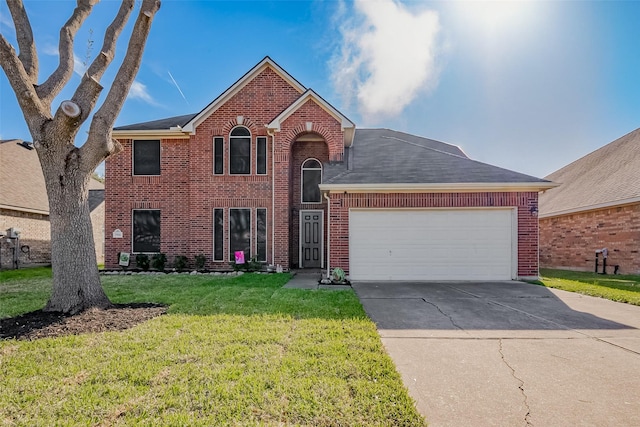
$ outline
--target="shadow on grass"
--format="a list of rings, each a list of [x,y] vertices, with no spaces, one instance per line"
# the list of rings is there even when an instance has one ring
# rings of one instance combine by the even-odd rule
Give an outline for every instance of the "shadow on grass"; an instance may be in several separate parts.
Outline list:
[[[165,276],[103,276],[103,286],[110,299],[116,306],[99,317],[93,309],[74,316],[68,316],[58,313],[48,313],[37,310],[0,320],[0,339],[32,339],[89,332],[100,332],[108,330],[122,330],[164,313],[206,316],[219,314],[248,316],[263,315],[287,316],[298,319],[314,318],[331,319],[363,319],[367,317],[354,291],[314,291],[282,288],[291,276],[287,274],[262,275],[256,274],[247,274],[238,277],[222,279],[210,276],[169,275]],[[22,286],[19,280],[6,284],[5,290],[18,288],[22,295],[29,286]],[[40,292],[33,308],[45,306],[46,297]],[[10,301],[10,295],[6,292],[5,301]]]

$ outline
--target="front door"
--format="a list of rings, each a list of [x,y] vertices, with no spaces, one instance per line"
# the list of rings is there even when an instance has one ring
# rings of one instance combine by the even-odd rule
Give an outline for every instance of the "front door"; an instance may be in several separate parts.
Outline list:
[[[304,210],[300,212],[300,268],[321,268],[323,259],[323,211],[319,210]]]

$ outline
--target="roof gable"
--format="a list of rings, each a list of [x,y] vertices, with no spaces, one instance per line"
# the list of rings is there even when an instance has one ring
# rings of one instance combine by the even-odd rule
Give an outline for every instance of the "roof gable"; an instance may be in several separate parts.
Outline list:
[[[548,216],[640,201],[640,143],[640,129],[631,132],[579,159],[549,175],[545,178],[561,184],[557,188],[546,192],[540,197],[540,215]]]
[[[307,89],[270,58],[267,56],[243,76],[224,92],[197,114],[180,129],[184,132],[194,132],[196,127],[217,110],[222,105],[240,91],[252,80],[267,68],[270,68],[301,94]]]
[[[339,123],[340,123],[345,135],[345,146],[350,146],[353,140],[355,124],[311,89],[308,89],[293,103],[271,121],[267,126],[270,129],[280,131],[282,123],[308,101],[310,100],[314,102],[335,119]]]

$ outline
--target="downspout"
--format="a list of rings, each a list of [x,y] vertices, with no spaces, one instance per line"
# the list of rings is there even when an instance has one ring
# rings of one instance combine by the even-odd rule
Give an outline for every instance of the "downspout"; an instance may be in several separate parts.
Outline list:
[[[267,135],[271,136],[272,144],[272,199],[272,225],[271,229],[272,233],[271,244],[272,260],[271,265],[275,267],[275,161],[274,157],[275,149],[275,132],[272,130],[267,128]]]
[[[327,209],[327,279],[330,278],[330,243],[331,239],[330,232],[330,198],[328,197],[328,193],[324,193],[324,197],[327,201],[328,202]]]

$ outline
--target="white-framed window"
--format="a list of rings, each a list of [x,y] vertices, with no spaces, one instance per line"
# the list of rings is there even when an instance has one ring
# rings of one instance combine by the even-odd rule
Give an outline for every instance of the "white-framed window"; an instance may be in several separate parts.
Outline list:
[[[132,211],[132,253],[157,253],[161,252],[161,211],[156,209],[136,209]]]
[[[213,213],[213,261],[224,261],[224,209],[220,208],[214,208]]]
[[[301,176],[301,195],[302,203],[321,203],[322,201],[319,186],[322,179],[322,164],[317,159],[311,158],[304,161],[302,165]]]
[[[251,225],[251,208],[229,208],[229,254],[231,262],[235,260],[235,252],[240,251],[244,252],[245,261],[249,261],[251,257],[252,228]]]
[[[160,175],[160,157],[161,147],[160,140],[133,140],[132,163],[133,175],[152,176]]]
[[[246,127],[238,126],[233,129],[230,133],[229,142],[229,173],[232,175],[247,175],[251,174],[251,133]]]
[[[260,136],[256,138],[256,175],[267,175],[267,137]]]
[[[258,261],[263,262],[267,261],[267,208],[256,208],[256,256]]]
[[[224,137],[214,137],[213,142],[214,147],[213,151],[214,161],[214,175],[220,175],[224,174]]]

